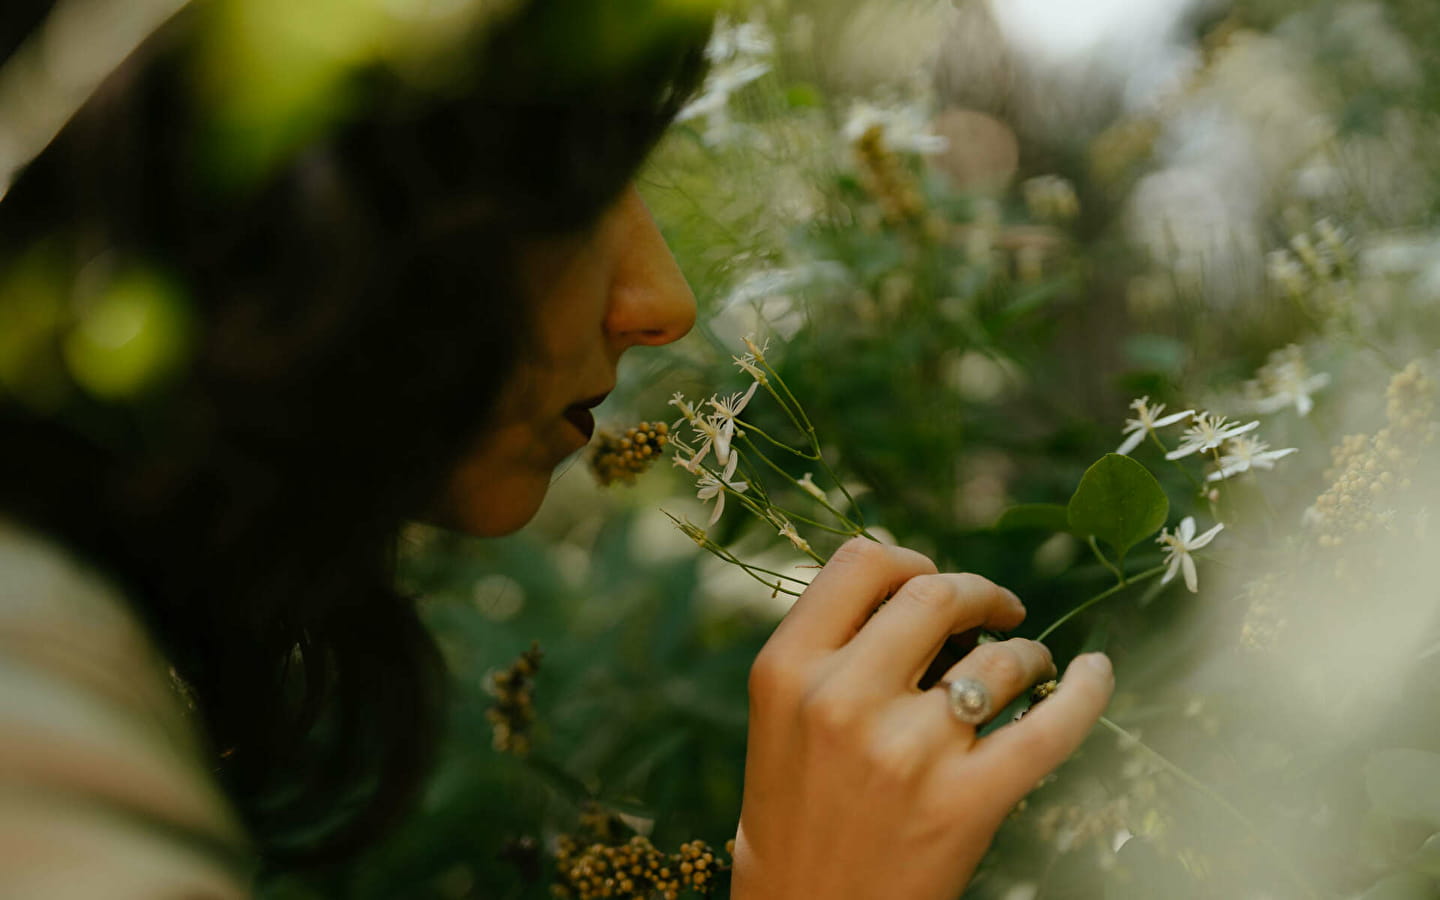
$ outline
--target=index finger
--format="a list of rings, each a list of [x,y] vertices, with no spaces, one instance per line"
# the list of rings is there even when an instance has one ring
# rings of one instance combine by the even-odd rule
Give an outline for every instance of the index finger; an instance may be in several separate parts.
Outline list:
[[[884,545],[865,538],[854,538],[838,549],[791,608],[771,639],[772,644],[783,644],[794,650],[811,649],[835,650],[849,642],[881,602],[914,576],[937,573],[936,565],[922,554],[903,548]]]
[[[1075,658],[1067,669],[1063,680],[1053,695],[1035,707],[1021,720],[998,730],[979,741],[971,751],[988,771],[997,789],[1009,798],[1007,808],[1029,793],[1039,781],[1066,760],[1083,741],[1104,711],[1114,687],[1114,675],[1109,659],[1103,653],[1091,653]]]

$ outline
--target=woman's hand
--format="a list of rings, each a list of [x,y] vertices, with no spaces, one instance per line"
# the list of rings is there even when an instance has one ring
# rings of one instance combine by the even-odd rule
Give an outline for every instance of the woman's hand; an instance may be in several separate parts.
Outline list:
[[[1099,653],[1076,658],[1056,693],[1023,719],[982,738],[952,715],[944,689],[920,691],[916,684],[948,636],[975,628],[1014,629],[1024,618],[1025,610],[1015,595],[974,574],[937,574],[933,563],[918,553],[858,539],[839,548],[759,654],[751,673],[749,737],[743,807],[736,845],[732,896],[738,900],[821,898],[828,900],[952,900],[961,893],[1009,809],[1080,744],[1105,707],[1114,684],[1109,661]],[[949,670],[944,678],[974,677],[987,687],[996,711],[1055,670],[1048,651],[1040,643],[1016,639],[980,645]]]

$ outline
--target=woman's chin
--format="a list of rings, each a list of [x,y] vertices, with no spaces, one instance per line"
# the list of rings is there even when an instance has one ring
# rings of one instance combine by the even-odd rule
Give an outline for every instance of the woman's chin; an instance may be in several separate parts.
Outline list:
[[[487,490],[471,492],[452,497],[443,510],[430,520],[435,524],[477,537],[500,537],[518,531],[531,521],[539,510],[549,486],[548,478],[516,478],[490,486]]]

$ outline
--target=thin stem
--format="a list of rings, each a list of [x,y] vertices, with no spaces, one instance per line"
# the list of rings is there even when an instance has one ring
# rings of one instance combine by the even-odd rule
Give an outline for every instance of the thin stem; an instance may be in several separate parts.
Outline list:
[[[748,437],[741,438],[754,456],[758,456],[763,460],[777,473],[796,487],[805,490],[801,486],[800,481],[761,452],[748,438]],[[807,495],[811,496],[827,510],[847,526],[853,529],[855,533],[863,532],[863,526],[849,519],[843,512],[836,508],[822,495],[818,496],[806,491]]]
[[[1097,559],[1110,571],[1117,577],[1117,587],[1125,587],[1126,581],[1123,570],[1109,560],[1101,550],[1094,535],[1090,535],[1087,540],[1089,545]]]
[[[737,429],[747,434],[752,431],[756,433],[778,448],[805,459],[818,462],[818,456],[810,454],[789,445],[775,438],[762,429],[745,420],[736,419]]]
[[[1288,874],[1307,896],[1317,899],[1320,895],[1290,859],[1288,855],[1273,844],[1253,821],[1222,795],[1161,754],[1138,737],[1106,717],[1101,715],[1098,722],[1123,739],[1142,749],[1154,759],[1168,772],[1190,787],[1203,794],[1224,810],[1245,828],[1260,842],[1276,854]]]
[[[1125,588],[1150,579],[1162,573],[1166,567],[1162,565],[1145,571],[1133,577],[1123,584],[1118,584],[1098,594],[1066,613],[1041,632],[1034,640],[1041,642],[1060,627],[1071,619],[1098,603],[1117,593]]]
[[[855,514],[862,531],[866,528],[863,513],[844,483],[836,474],[825,459],[820,447],[815,429],[805,412],[803,407],[795,397],[784,380],[764,358],[757,360],[765,369],[770,376],[769,380],[777,383],[784,392],[788,402],[780,401],[791,418],[805,435],[811,447],[814,457],[829,478],[837,485]],[[778,396],[767,381],[766,387],[779,400]],[[796,421],[796,413],[801,421]]]
[[[1195,490],[1197,494],[1203,494],[1205,490],[1203,482],[1199,481],[1178,459],[1169,459],[1168,455],[1169,451],[1152,430],[1149,434],[1150,439],[1160,450],[1167,460],[1173,464],[1190,483]]]

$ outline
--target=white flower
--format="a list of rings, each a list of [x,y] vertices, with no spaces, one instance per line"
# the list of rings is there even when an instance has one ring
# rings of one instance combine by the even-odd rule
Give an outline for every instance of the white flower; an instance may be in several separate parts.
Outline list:
[[[720,146],[735,143],[751,130],[747,126],[732,119],[730,111],[730,98],[744,87],[767,74],[771,67],[767,62],[747,62],[742,57],[712,69],[699,95],[679,111],[675,119],[678,123],[703,119],[704,127],[702,137],[707,146]]]
[[[1122,433],[1128,435],[1116,452],[1124,456],[1133,451],[1146,436],[1160,428],[1176,423],[1194,414],[1194,410],[1187,410],[1159,418],[1165,408],[1164,404],[1149,405],[1148,396],[1131,401],[1131,407],[1136,413],[1136,418],[1126,420]]]
[[[1224,524],[1219,524],[1203,534],[1195,536],[1196,524],[1194,518],[1186,516],[1179,524],[1174,534],[1170,534],[1167,529],[1163,529],[1156,541],[1166,549],[1168,568],[1161,581],[1161,585],[1168,584],[1173,579],[1177,572],[1183,570],[1185,584],[1192,593],[1198,591],[1198,578],[1195,564],[1191,552],[1206,547],[1223,528]]]
[[[780,526],[778,531],[779,535],[786,538],[799,550],[807,554],[813,552],[811,547],[805,539],[799,535],[792,523],[787,520]]]
[[[706,472],[699,477],[697,496],[701,501],[716,500],[716,504],[707,525],[713,525],[720,517],[723,511],[725,497],[727,490],[739,493],[745,492],[748,488],[748,482],[731,482],[729,473],[723,478],[718,478],[712,473]]]
[[[1298,345],[1291,345],[1272,354],[1269,361],[1257,374],[1257,380],[1251,384],[1253,389],[1266,395],[1254,402],[1255,411],[1265,414],[1273,413],[1293,405],[1300,416],[1306,416],[1313,408],[1312,394],[1329,384],[1331,378],[1326,372],[1311,374]]]
[[[844,138],[850,143],[857,141],[873,128],[878,126],[882,130],[884,144],[892,150],[920,155],[930,155],[942,152],[948,148],[948,140],[929,131],[925,115],[919,106],[905,106],[886,108],[863,102],[852,106],[843,131]]]
[[[1208,451],[1218,447],[1227,440],[1250,431],[1259,426],[1258,420],[1242,425],[1231,423],[1223,416],[1214,416],[1207,412],[1200,412],[1194,416],[1192,423],[1183,433],[1181,446],[1165,455],[1168,460],[1179,459],[1197,452]]]
[[[813,482],[812,473],[807,472],[802,478],[797,481],[799,487],[816,499],[822,502],[827,502],[827,498],[823,490]]]
[[[728,16],[722,14],[717,19],[710,41],[705,50],[705,56],[712,65],[720,64],[740,56],[771,56],[775,48],[774,38],[769,28],[761,22],[732,23]]]
[[[1291,295],[1299,295],[1304,293],[1308,285],[1308,280],[1305,270],[1291,253],[1283,249],[1274,251],[1268,255],[1267,264],[1268,275],[1272,282]]]
[[[1250,470],[1272,470],[1275,466],[1275,461],[1297,452],[1297,448],[1289,448],[1278,450],[1269,450],[1269,444],[1247,435],[1229,440],[1218,461],[1219,468],[1207,476],[1208,481],[1218,481]]]
[[[727,477],[734,471],[736,458],[732,453],[731,443],[736,431],[736,419],[750,401],[759,385],[758,380],[743,394],[735,394],[723,400],[713,397],[708,401],[717,413],[709,418],[709,422],[715,428],[713,437],[717,463],[726,467]]]
[[[757,384],[763,384],[768,383],[768,375],[758,367],[755,357],[748,353],[742,356],[732,356],[733,361],[740,370],[755,379]]]
[[[667,405],[671,405],[676,406],[683,416],[684,421],[692,422],[695,418],[695,410],[686,400],[683,393],[677,391],[672,396]]]

